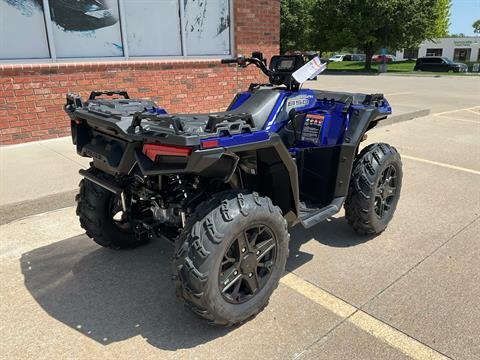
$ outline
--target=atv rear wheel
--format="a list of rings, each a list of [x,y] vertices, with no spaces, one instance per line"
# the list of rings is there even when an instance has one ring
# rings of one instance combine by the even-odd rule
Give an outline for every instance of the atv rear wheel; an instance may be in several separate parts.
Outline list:
[[[190,218],[177,243],[174,261],[174,279],[178,294],[195,313],[214,324],[228,326],[242,322],[254,316],[266,306],[284,271],[288,253],[289,234],[287,230],[287,224],[278,207],[273,205],[270,199],[256,194],[249,194],[227,191],[218,194],[208,201],[201,204]]]
[[[137,239],[134,233],[132,223],[129,217],[121,211],[121,202],[118,196],[94,183],[84,178],[80,183],[80,190],[76,197],[77,207],[76,212],[79,217],[81,227],[86,230],[86,234],[98,244],[104,247],[115,249],[119,249],[134,248],[147,242],[148,238]],[[92,168],[88,171],[93,173],[97,176],[102,177],[108,180],[108,175],[104,174]]]
[[[384,231],[393,216],[399,199],[402,183],[402,165],[400,156],[395,148],[387,144],[381,143],[370,145],[363,149],[355,162],[350,183],[348,196],[345,202],[345,215],[348,222],[356,232],[362,235],[371,235],[378,234]]]

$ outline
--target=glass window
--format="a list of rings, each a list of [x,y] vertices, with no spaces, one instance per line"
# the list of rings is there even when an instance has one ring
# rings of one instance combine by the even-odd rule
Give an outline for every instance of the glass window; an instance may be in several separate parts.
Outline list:
[[[232,0],[0,0],[0,60],[17,59],[68,59],[122,57],[128,56],[133,57],[181,56],[222,56],[231,54],[231,21],[230,17]]]
[[[436,48],[438,49],[427,49],[426,52],[426,56],[442,56],[443,52],[443,49],[439,48],[441,49]]]
[[[432,58],[422,58],[421,61],[424,64],[438,64],[442,63],[442,59],[440,58],[434,57],[430,57]]]
[[[230,12],[228,0],[211,0],[207,1],[199,0],[182,0],[184,8],[184,29],[186,41],[187,55],[221,55],[230,54]]]
[[[125,12],[125,20],[129,54],[131,56],[182,55],[179,15],[179,5],[178,0],[125,0],[124,6]]]
[[[467,48],[459,49],[458,48],[454,50],[454,61],[469,61],[471,57],[471,48]]]
[[[0,59],[16,59],[21,58],[25,59],[44,58],[49,58],[50,54],[47,39],[44,17],[44,13],[43,6],[41,1],[31,0],[18,1],[14,0],[0,0]]]
[[[58,0],[49,0],[50,11],[57,57],[63,58],[102,57],[123,56],[123,48],[120,30],[118,4],[117,0],[84,0],[80,1]]]
[[[406,48],[405,50],[404,48],[404,53],[403,58],[406,59],[414,59],[418,58],[418,54],[419,50],[418,48]]]

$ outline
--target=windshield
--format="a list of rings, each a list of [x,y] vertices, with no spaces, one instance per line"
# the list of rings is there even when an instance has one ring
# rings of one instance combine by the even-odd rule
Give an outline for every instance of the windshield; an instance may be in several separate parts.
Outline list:
[[[452,62],[450,59],[443,57],[442,58],[445,62],[449,64],[453,64],[453,60]]]
[[[341,55],[335,55],[331,58],[340,58],[343,56]]]

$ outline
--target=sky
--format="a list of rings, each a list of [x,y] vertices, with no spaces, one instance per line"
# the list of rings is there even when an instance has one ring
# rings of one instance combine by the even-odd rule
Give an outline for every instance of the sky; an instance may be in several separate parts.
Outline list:
[[[450,25],[449,32],[452,34],[456,34],[463,33],[468,36],[474,36],[472,25],[475,20],[480,19],[480,0],[452,0],[451,16],[450,21]]]

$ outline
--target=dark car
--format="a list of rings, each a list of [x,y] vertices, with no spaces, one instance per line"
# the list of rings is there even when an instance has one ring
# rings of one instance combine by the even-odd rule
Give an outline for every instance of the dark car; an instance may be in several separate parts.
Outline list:
[[[467,64],[460,63],[456,63],[447,58],[443,57],[422,57],[418,58],[416,64],[414,68],[415,71],[420,71],[447,72],[451,71],[458,72],[467,72],[468,68]]]

